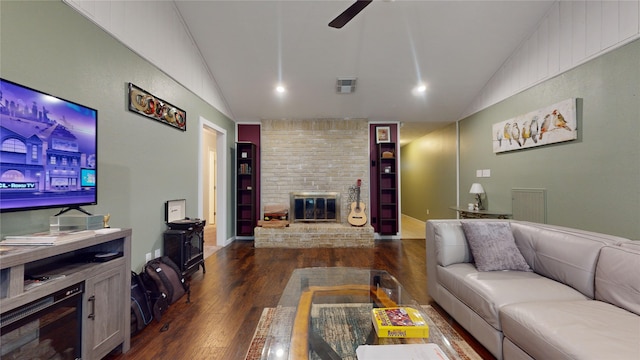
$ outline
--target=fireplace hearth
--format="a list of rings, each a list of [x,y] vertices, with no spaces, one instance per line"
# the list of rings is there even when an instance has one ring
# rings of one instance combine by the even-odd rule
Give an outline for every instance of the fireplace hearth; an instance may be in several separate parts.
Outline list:
[[[265,227],[255,227],[255,248],[306,248],[329,247],[336,248],[355,247],[370,248],[374,246],[374,231],[372,226],[368,224],[360,227],[352,226],[341,220],[340,213],[341,204],[340,193],[332,192],[308,191],[304,192],[290,192],[290,206],[289,219],[291,224],[283,228]]]

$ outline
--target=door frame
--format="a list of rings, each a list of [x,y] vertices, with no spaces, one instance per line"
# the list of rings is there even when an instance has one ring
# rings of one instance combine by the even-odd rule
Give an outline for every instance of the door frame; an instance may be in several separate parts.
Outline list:
[[[215,132],[216,136],[216,169],[217,177],[215,195],[216,200],[215,204],[216,222],[216,246],[227,246],[232,240],[231,238],[227,239],[227,208],[221,209],[221,206],[227,207],[227,189],[228,185],[227,172],[227,131],[223,128],[215,124],[203,117],[199,117],[199,133],[198,137],[199,141],[198,162],[198,207],[199,217],[203,219],[204,199],[204,186],[203,181],[204,173],[203,160],[209,157],[205,153],[204,144],[204,133],[206,129]]]

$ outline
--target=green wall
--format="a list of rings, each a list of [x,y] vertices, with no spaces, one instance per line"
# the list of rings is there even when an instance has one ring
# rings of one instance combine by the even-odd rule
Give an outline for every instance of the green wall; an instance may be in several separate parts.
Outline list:
[[[454,123],[411,142],[401,148],[401,194],[402,213],[423,221],[431,219],[451,218],[449,207],[455,205],[456,195],[456,124]]]
[[[640,39],[628,44],[466,118],[459,122],[460,152],[460,204],[472,202],[473,196],[467,193],[472,182],[479,182],[486,188],[488,208],[511,211],[511,188],[543,188],[547,190],[547,223],[622,236],[640,240]],[[498,154],[493,154],[491,129],[493,124],[555,103],[568,98],[578,98],[578,140],[570,142]],[[414,190],[403,187],[403,210],[409,209],[416,214],[417,199],[408,196]],[[448,156],[424,152],[423,157],[412,156],[422,162],[441,162]],[[476,169],[491,169],[491,178],[476,178]],[[440,188],[429,188],[429,196],[440,196]],[[455,175],[450,171],[442,175],[449,181],[455,181]],[[455,195],[447,194],[449,204],[455,204]],[[448,217],[456,217],[452,210]],[[408,158],[403,153],[403,162]],[[407,177],[403,171],[403,180]]]
[[[140,269],[146,253],[162,247],[162,234],[166,227],[164,223],[164,202],[173,199],[187,199],[187,216],[195,217],[198,213],[198,153],[199,116],[203,117],[226,130],[228,147],[234,146],[235,127],[232,121],[69,7],[58,1],[40,1],[34,2],[0,1],[0,75],[4,78],[98,109],[99,117],[99,143],[98,205],[86,207],[89,212],[101,214],[111,213],[111,227],[133,228],[132,266],[135,271]],[[133,113],[127,110],[126,86],[129,81],[185,110],[187,114],[187,131],[183,132]],[[0,214],[1,235],[26,233],[48,229],[49,216],[55,214],[57,210],[26,211]],[[227,188],[232,189],[232,148],[228,152],[228,171]],[[228,238],[233,237],[233,216],[228,216]],[[227,214],[234,214],[231,200],[226,206]]]

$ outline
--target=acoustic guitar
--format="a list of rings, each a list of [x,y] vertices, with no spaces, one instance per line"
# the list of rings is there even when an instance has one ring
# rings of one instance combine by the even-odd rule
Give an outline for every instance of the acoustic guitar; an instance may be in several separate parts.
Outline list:
[[[356,202],[352,202],[350,206],[350,212],[348,216],[348,222],[353,226],[364,226],[367,221],[365,210],[365,204],[360,201],[360,193],[361,181],[359,178],[357,181],[357,198]]]

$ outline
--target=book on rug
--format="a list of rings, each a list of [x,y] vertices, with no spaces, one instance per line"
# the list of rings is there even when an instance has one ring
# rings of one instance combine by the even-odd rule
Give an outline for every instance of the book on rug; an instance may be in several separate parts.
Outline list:
[[[387,338],[429,338],[429,327],[422,313],[417,309],[410,307],[387,307],[385,308],[376,308],[372,309],[372,321],[378,337]]]
[[[383,345],[361,345],[356,350],[357,360],[376,360],[399,359],[433,360],[447,360],[449,359],[442,349],[436,344],[431,343],[429,344],[405,344]]]

